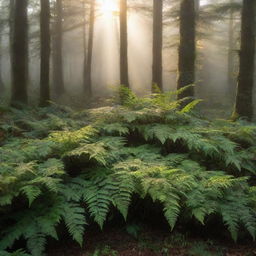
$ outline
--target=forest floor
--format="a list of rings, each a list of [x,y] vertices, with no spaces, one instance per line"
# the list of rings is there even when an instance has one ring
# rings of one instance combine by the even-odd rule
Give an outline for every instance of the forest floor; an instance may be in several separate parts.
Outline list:
[[[86,235],[85,245],[82,249],[77,245],[71,242],[60,244],[57,247],[55,242],[53,247],[49,247],[47,255],[52,256],[252,256],[256,255],[256,244],[251,242],[240,244],[236,244],[230,241],[226,242],[218,240],[203,240],[203,238],[189,238],[180,233],[171,234],[162,230],[150,230],[144,231],[136,238],[133,236],[129,235],[125,229],[115,228],[102,231],[89,231]]]

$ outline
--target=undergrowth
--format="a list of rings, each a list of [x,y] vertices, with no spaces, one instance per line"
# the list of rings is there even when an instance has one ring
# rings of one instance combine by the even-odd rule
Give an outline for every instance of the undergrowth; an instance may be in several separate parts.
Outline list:
[[[26,256],[27,252],[37,256],[42,255],[45,250],[48,238],[59,239],[58,227],[64,223],[72,238],[82,246],[86,226],[95,221],[102,229],[110,211],[114,206],[126,220],[134,194],[142,198],[150,197],[154,202],[161,203],[164,215],[172,231],[178,219],[182,222],[184,216],[197,220],[199,225],[207,225],[208,217],[221,217],[235,242],[241,229],[246,229],[254,240],[256,233],[256,189],[255,185],[256,157],[256,125],[242,121],[232,122],[224,120],[209,121],[201,117],[195,109],[200,100],[190,102],[183,108],[186,99],[175,101],[177,92],[162,94],[154,94],[149,97],[139,98],[123,87],[119,92],[122,102],[122,106],[114,102],[112,106],[79,112],[54,105],[48,108],[34,109],[1,109],[0,138],[0,228],[1,232],[0,255]],[[11,254],[4,249],[10,251],[22,242],[26,240],[26,247]]]

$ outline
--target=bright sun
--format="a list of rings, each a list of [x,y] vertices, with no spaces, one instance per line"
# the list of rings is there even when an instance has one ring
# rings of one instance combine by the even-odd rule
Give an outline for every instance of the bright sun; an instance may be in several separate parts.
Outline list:
[[[102,14],[109,16],[111,16],[118,12],[118,5],[116,0],[98,0]]]

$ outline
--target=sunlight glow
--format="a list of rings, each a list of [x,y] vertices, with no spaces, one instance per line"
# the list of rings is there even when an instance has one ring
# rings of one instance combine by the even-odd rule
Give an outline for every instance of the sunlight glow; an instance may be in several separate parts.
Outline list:
[[[119,10],[117,2],[117,0],[98,0],[100,12],[105,16],[106,16],[110,17],[115,15],[117,14]]]

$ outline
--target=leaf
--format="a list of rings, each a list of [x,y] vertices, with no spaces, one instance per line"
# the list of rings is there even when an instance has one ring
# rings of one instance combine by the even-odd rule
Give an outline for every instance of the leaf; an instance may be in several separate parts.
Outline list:
[[[41,194],[41,189],[38,187],[32,185],[29,185],[22,187],[21,190],[26,196],[28,198],[29,202],[29,206],[31,206],[31,205],[36,198]]]
[[[182,108],[180,112],[183,113],[188,113],[192,111],[190,110],[193,110],[197,105],[203,101],[204,100],[196,99],[198,100],[194,100],[188,104],[183,108]]]

